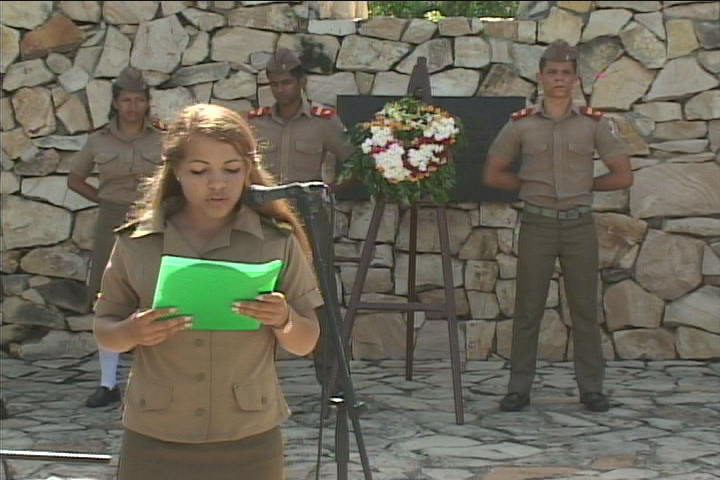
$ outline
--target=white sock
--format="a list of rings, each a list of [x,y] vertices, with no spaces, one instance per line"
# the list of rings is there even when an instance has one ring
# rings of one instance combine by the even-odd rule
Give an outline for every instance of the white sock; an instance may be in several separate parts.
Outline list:
[[[117,383],[117,370],[119,359],[119,353],[108,351],[101,348],[99,350],[99,355],[101,371],[101,386],[107,387],[109,389],[113,389]]]

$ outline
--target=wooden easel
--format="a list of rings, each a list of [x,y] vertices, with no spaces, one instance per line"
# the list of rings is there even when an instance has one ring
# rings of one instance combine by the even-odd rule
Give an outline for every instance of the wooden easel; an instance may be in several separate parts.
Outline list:
[[[441,252],[445,300],[444,304],[425,304],[418,302],[416,289],[417,225],[417,204],[409,206],[410,220],[408,289],[408,303],[361,302],[360,300],[375,246],[386,203],[382,198],[376,202],[370,224],[367,238],[364,244],[348,308],[343,324],[343,337],[344,345],[349,348],[356,312],[361,309],[388,311],[403,311],[407,313],[406,330],[406,378],[411,381],[415,343],[414,326],[415,311],[446,313],[448,325],[456,423],[461,426],[464,422],[464,409],[463,404],[457,318],[452,271],[447,218],[445,205],[429,204],[436,212]],[[408,88],[408,94],[420,98],[427,103],[431,103],[430,83],[425,57],[419,57],[412,73]]]

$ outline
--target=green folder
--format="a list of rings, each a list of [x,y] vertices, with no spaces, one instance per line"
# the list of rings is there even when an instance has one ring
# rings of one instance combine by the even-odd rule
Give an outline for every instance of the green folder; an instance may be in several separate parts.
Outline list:
[[[283,265],[282,260],[274,260],[266,263],[254,264],[207,260],[166,255],[162,258],[152,304],[152,308],[177,307],[179,312],[172,316],[189,315],[193,317],[192,330],[255,330],[261,327],[263,323],[250,317],[232,312],[231,308],[234,301],[251,300],[261,293],[273,291]]]

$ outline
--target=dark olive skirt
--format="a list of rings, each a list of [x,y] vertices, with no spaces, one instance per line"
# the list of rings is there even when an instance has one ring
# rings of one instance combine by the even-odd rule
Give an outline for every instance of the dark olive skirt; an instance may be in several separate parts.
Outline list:
[[[115,239],[114,229],[123,224],[131,205],[119,204],[106,201],[101,201],[97,221],[95,225],[90,271],[88,281],[88,287],[89,301],[94,302],[96,295],[100,289],[102,276],[114,245]]]
[[[232,441],[194,444],[167,442],[149,437],[130,430],[125,430],[120,455],[118,470],[118,480],[200,480],[204,479],[221,480],[282,480],[284,476],[283,442],[280,428],[276,427],[266,432],[236,441]]]

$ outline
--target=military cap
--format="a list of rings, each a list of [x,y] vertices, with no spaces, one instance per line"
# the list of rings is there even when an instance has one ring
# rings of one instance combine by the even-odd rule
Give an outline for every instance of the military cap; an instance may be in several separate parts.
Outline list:
[[[277,74],[289,72],[301,65],[301,63],[296,53],[289,49],[285,48],[281,48],[273,53],[266,66],[267,74]]]
[[[569,45],[565,40],[557,40],[549,45],[540,57],[548,61],[563,62],[576,60],[577,56],[576,50]]]
[[[114,83],[117,88],[134,92],[144,92],[148,87],[143,78],[141,71],[133,67],[129,66],[121,71]]]

